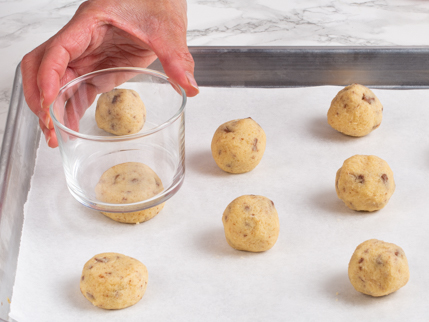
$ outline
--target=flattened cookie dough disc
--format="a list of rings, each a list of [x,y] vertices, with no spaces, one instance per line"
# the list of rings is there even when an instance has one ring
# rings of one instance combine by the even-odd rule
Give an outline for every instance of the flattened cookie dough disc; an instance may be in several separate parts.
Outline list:
[[[223,170],[230,173],[244,173],[253,170],[260,162],[264,153],[266,144],[266,135],[262,128],[251,118],[247,118],[230,121],[223,124],[218,128],[214,134],[211,145],[211,149],[213,157],[217,165]]]
[[[371,239],[360,244],[356,249],[349,263],[348,274],[350,281],[355,289],[362,293],[376,297],[387,295],[396,291],[407,284],[410,275],[406,256],[402,248],[394,244],[381,241],[375,239]]]
[[[80,289],[83,295],[95,306],[105,309],[122,309],[136,304],[143,296],[146,290],[148,279],[148,272],[146,266],[136,259],[117,253],[104,253],[93,256],[84,266],[80,282]]]
[[[375,211],[383,208],[388,202],[395,190],[395,185],[393,173],[386,161],[376,156],[356,155],[346,160],[345,159],[343,166],[337,171],[335,187],[338,196],[345,204],[349,209],[360,211]]]
[[[98,127],[110,133],[117,135],[126,135],[139,132],[142,128],[146,119],[146,110],[144,104],[136,91],[127,89],[114,89],[106,93],[101,94],[97,102],[95,117]]]
[[[235,249],[253,252],[260,252],[265,251],[273,247],[277,240],[279,233],[279,220],[277,212],[272,201],[266,197],[253,195],[244,195],[233,200],[227,207],[223,214],[222,219],[226,239],[229,245]]]
[[[362,85],[356,84],[352,84],[341,90],[332,101],[327,116],[328,122],[334,129],[347,135],[358,137],[364,136],[380,126],[382,119],[382,115],[383,107],[378,99],[370,89]]]
[[[95,188],[96,198],[102,202],[118,204],[130,203],[142,201],[151,198],[164,190],[161,180],[153,170],[145,164],[136,162],[127,162],[112,167],[103,173]],[[115,213],[101,212],[106,216],[116,221],[126,223],[138,223],[146,221],[152,218],[159,213],[166,203],[163,203],[157,206],[137,212],[125,213]]]

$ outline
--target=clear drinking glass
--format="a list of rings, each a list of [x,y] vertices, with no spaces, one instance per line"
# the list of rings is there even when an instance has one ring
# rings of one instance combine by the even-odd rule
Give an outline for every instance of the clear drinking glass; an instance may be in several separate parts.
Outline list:
[[[186,95],[184,90],[162,73],[142,68],[114,68],[97,71],[77,78],[61,88],[58,96],[50,108],[50,113],[58,140],[68,189],[79,202],[90,208],[105,212],[133,212],[153,207],[167,200],[177,192],[183,182],[185,171],[185,115]],[[137,202],[116,204],[102,202],[96,198],[95,187],[103,173],[111,167],[126,162],[140,162],[150,167],[161,179],[164,189],[152,198]],[[98,127],[95,120],[95,111],[99,95],[115,88],[132,89],[138,93],[146,108],[146,121],[140,132],[128,135],[118,136],[106,132]]]

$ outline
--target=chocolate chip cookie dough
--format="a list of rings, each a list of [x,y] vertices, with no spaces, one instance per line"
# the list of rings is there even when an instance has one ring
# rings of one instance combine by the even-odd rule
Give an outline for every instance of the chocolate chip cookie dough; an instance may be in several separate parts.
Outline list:
[[[395,190],[395,185],[393,173],[386,161],[376,156],[356,155],[344,161],[343,166],[337,171],[335,185],[336,191],[339,198],[344,202],[346,206],[353,210],[362,211],[375,211],[383,208],[388,202]]]
[[[410,275],[406,256],[402,248],[394,244],[381,241],[375,239],[371,239],[360,244],[356,249],[349,263],[348,274],[350,281],[355,289],[362,293],[376,297],[387,295],[396,291],[407,284]]]
[[[146,119],[146,110],[144,104],[136,91],[127,89],[114,89],[106,93],[101,94],[97,102],[95,117],[98,127],[110,133],[117,135],[125,135],[137,133],[142,129]]]
[[[95,188],[96,198],[102,202],[118,204],[125,203],[130,203],[142,201],[150,198],[160,193],[164,189],[161,180],[153,170],[145,164],[136,162],[127,162],[112,167],[103,173]],[[115,213],[101,212],[106,216],[116,221],[126,223],[138,223],[146,221],[152,218],[159,213],[166,203],[163,203],[157,206],[137,212],[125,213]]]
[[[274,246],[278,238],[280,228],[278,214],[272,201],[266,197],[254,195],[244,195],[233,200],[227,207],[223,214],[222,219],[226,239],[229,245],[235,249],[253,252],[260,252],[268,250]]]
[[[264,153],[266,144],[266,135],[262,128],[251,117],[244,119],[239,119],[230,121],[223,124],[218,128],[214,134],[211,145],[211,149],[213,157],[217,165],[223,170],[230,173],[244,173],[253,170],[260,162]]]
[[[372,131],[380,126],[382,119],[382,115],[383,107],[378,99],[371,90],[362,85],[356,84],[352,84],[341,90],[332,101],[327,115],[328,123],[336,130],[350,136],[360,137],[368,134]]]
[[[93,305],[105,309],[122,309],[136,304],[143,296],[146,290],[148,279],[148,272],[146,266],[136,259],[117,253],[104,253],[93,256],[84,266],[81,277],[80,284],[80,289],[85,298],[89,300]]]

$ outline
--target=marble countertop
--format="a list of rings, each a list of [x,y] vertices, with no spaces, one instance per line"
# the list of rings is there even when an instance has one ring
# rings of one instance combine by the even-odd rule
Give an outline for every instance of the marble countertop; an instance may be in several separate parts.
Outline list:
[[[311,0],[188,0],[188,46],[409,46],[414,45],[425,46],[429,45],[429,1],[417,0],[357,0],[351,1]],[[68,0],[0,0],[0,90],[0,143],[3,137],[16,66],[26,53],[53,35],[70,19],[77,8],[84,1]]]

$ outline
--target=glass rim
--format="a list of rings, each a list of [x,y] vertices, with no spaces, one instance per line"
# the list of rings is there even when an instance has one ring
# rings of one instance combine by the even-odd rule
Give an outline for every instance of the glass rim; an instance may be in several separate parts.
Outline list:
[[[172,80],[165,74],[151,69],[136,67],[115,67],[95,71],[79,76],[61,87],[56,98],[49,108],[50,116],[54,125],[63,131],[76,137],[87,140],[108,142],[113,141],[124,141],[132,139],[144,137],[160,131],[177,120],[183,112],[185,108],[187,100],[186,94],[182,87]],[[134,71],[141,72],[141,74],[147,74],[158,77],[167,81],[173,85],[177,86],[180,91],[182,98],[181,105],[174,115],[161,124],[149,130],[138,133],[128,135],[116,136],[98,136],[79,133],[67,127],[57,120],[54,114],[53,107],[60,94],[64,93],[65,90],[74,85],[92,76],[105,72],[114,72],[116,71]]]

